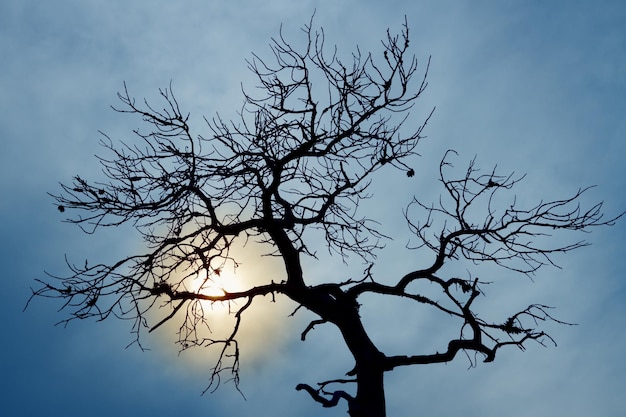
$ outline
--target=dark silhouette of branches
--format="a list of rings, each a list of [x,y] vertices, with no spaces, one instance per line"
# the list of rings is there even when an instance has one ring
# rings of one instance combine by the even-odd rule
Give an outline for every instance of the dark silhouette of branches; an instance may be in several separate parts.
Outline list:
[[[303,383],[296,386],[326,408],[346,402],[351,417],[385,416],[383,374],[398,367],[451,361],[460,352],[476,354],[491,363],[500,349],[510,345],[523,349],[527,342],[554,342],[540,327],[542,322],[555,321],[548,306],[535,304],[495,319],[479,316],[474,308],[485,282],[471,276],[464,278],[445,276],[441,267],[450,262],[492,263],[515,273],[531,275],[545,265],[555,265],[553,256],[585,246],[584,240],[563,244],[548,237],[561,231],[587,231],[595,226],[612,225],[616,218],[604,219],[601,203],[585,208],[580,204],[586,188],[567,197],[522,207],[512,190],[525,177],[491,171],[481,174],[474,159],[461,177],[451,175],[453,150],[445,154],[438,171],[444,194],[434,205],[415,198],[404,212],[408,227],[418,241],[416,247],[433,251],[432,263],[422,265],[405,264],[406,274],[385,285],[372,274],[376,251],[382,248],[378,220],[360,215],[359,207],[369,198],[370,181],[383,167],[403,170],[409,178],[416,174],[410,163],[433,111],[427,112],[418,125],[409,116],[425,89],[429,63],[421,64],[409,52],[409,29],[406,22],[397,36],[388,31],[379,54],[363,54],[358,48],[346,62],[335,48],[326,48],[324,31],[315,31],[311,22],[303,28],[305,45],[298,49],[281,35],[271,43],[271,60],[254,55],[247,65],[258,80],[254,93],[245,92],[239,120],[207,119],[208,136],[193,136],[187,115],[169,88],[160,91],[160,104],[134,100],[125,84],[116,111],[141,118],[144,127],[134,131],[134,139],[120,143],[103,134],[101,142],[108,155],[99,157],[106,179],[95,183],[77,176],[54,196],[59,211],[75,214],[66,221],[94,234],[99,228],[130,224],[141,234],[146,249],[110,264],[74,265],[68,259],[69,275],[40,278],[32,297],[61,298],[65,324],[78,319],[104,320],[112,316],[130,321],[137,344],[144,330],[153,331],[176,317],[181,323],[177,331],[180,348],[215,346],[219,352],[207,389],[215,389],[224,380],[239,381],[240,352],[237,336],[242,321],[258,296],[284,296],[317,316],[301,333],[302,340],[320,324],[336,326],[354,359],[354,368],[344,371],[350,379],[333,379],[320,383],[317,389]],[[429,307],[458,320],[460,334],[438,352],[411,352],[405,356],[386,355],[370,340],[358,312],[366,293],[402,298]],[[264,278],[266,282],[237,292],[207,291],[225,268],[237,268],[236,246],[246,242],[266,249],[266,254],[280,257],[285,273]],[[301,260],[323,248],[344,260],[355,254],[368,265],[362,278],[314,285],[306,281]],[[227,303],[234,318],[232,330],[224,336],[208,337],[200,329],[210,329],[211,313],[205,308],[212,303]],[[432,298],[417,291],[416,282],[426,282],[439,289],[442,297]],[[322,240],[312,239],[309,230],[321,232]],[[351,392],[330,388],[347,385]]]

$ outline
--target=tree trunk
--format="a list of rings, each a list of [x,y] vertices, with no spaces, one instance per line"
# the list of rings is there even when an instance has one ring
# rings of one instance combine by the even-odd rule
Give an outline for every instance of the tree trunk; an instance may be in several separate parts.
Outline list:
[[[308,287],[304,285],[298,253],[286,239],[284,231],[273,235],[275,241],[282,255],[285,263],[290,286],[284,293],[298,303],[319,315],[322,319],[334,323],[340,331],[349,349],[355,360],[355,368],[347,375],[356,376],[357,390],[356,396],[349,401],[348,414],[352,417],[385,417],[384,373],[385,355],[377,349],[365,330],[358,311],[358,303],[345,295],[338,285],[332,285],[321,287]]]
[[[352,417],[385,417],[386,413],[383,378],[384,374],[383,370],[377,367],[360,366],[361,370],[357,371],[357,391],[355,399],[349,405],[348,414]]]
[[[355,374],[357,382],[357,388],[356,397],[350,402],[348,414],[352,417],[385,417],[386,413],[384,389],[384,366],[385,356],[377,348],[366,333],[357,310],[344,305],[343,311],[337,324],[351,353],[355,359],[355,369],[348,374]]]

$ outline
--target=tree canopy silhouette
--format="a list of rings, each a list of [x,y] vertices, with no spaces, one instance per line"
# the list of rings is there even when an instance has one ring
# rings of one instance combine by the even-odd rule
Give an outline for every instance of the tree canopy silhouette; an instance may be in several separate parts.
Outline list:
[[[130,224],[142,235],[146,249],[112,263],[77,266],[68,261],[69,274],[39,279],[32,296],[63,299],[64,324],[77,319],[130,318],[137,343],[144,330],[153,331],[175,317],[183,321],[178,331],[180,347],[218,346],[220,354],[212,371],[210,387],[216,387],[224,377],[238,383],[240,353],[237,339],[240,323],[250,318],[244,314],[259,296],[285,297],[317,316],[300,334],[303,342],[317,324],[336,326],[355,362],[352,369],[339,370],[338,378],[313,385],[302,382],[295,386],[324,407],[346,406],[351,417],[385,416],[384,374],[398,367],[447,362],[463,351],[491,363],[501,348],[553,341],[539,326],[543,321],[555,321],[546,305],[537,304],[497,317],[481,317],[473,307],[486,281],[472,274],[464,278],[444,274],[443,265],[456,262],[491,263],[515,273],[531,275],[543,266],[553,264],[553,255],[586,246],[585,240],[558,245],[545,237],[561,231],[586,231],[595,226],[610,225],[617,219],[603,217],[601,203],[584,208],[580,202],[585,188],[569,196],[530,205],[521,204],[512,190],[524,177],[478,169],[473,159],[460,176],[451,169],[455,151],[448,151],[440,163],[441,198],[432,204],[415,196],[404,212],[408,232],[419,242],[415,247],[432,251],[432,258],[423,265],[406,262],[404,275],[379,279],[371,269],[386,237],[379,226],[382,220],[362,215],[362,204],[377,204],[368,187],[373,177],[388,169],[402,170],[414,182],[416,173],[410,165],[432,112],[425,112],[417,125],[409,112],[425,90],[430,60],[421,64],[409,51],[409,28],[405,21],[398,35],[388,31],[378,54],[362,53],[358,48],[345,62],[334,48],[327,47],[323,29],[314,29],[312,21],[303,28],[305,42],[298,48],[281,35],[272,41],[270,59],[254,55],[247,63],[259,84],[253,92],[244,90],[244,104],[237,120],[227,121],[218,116],[206,120],[207,136],[194,136],[188,123],[190,119],[169,88],[160,90],[161,104],[135,100],[124,85],[117,111],[141,118],[144,124],[129,141],[115,141],[103,133],[101,142],[107,152],[98,158],[108,179],[93,182],[77,176],[54,196],[59,212],[75,214],[67,220],[91,234],[102,228]],[[402,298],[458,320],[458,336],[435,352],[408,352],[403,356],[384,353],[366,332],[359,310],[367,294],[377,294],[392,303]],[[225,267],[236,267],[238,260],[234,246],[242,242],[271,249],[266,254],[279,257],[284,267],[283,277],[239,291],[206,292]],[[344,262],[350,254],[361,258],[365,266],[361,278],[312,285],[305,277],[302,261],[324,248]],[[225,338],[200,337],[198,328],[211,321],[211,312],[202,307],[206,302],[230,303],[234,326]],[[421,291],[420,283],[430,283],[428,294]]]

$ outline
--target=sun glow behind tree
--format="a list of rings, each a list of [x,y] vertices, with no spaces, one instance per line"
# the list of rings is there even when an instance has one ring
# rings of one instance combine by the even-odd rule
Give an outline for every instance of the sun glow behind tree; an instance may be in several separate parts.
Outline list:
[[[212,300],[199,298],[188,304],[171,319],[165,322],[152,332],[156,337],[157,350],[163,350],[168,358],[174,357],[173,353],[177,353],[184,370],[202,377],[210,376],[210,371],[225,344],[219,343],[220,340],[227,340],[232,334],[237,320],[236,313],[244,306],[244,300]],[[277,258],[269,256],[255,248],[243,245],[237,245],[233,250],[236,254],[237,262],[223,262],[208,270],[196,265],[174,275],[171,284],[175,282],[181,289],[209,297],[221,297],[228,293],[235,293],[267,280],[282,281],[282,266]],[[243,312],[246,316],[237,329],[236,341],[231,341],[241,352],[241,361],[251,365],[276,358],[276,351],[280,351],[292,339],[296,339],[292,327],[301,322],[297,320],[284,320],[294,312],[295,306],[283,297],[269,295],[260,299]],[[158,309],[152,309],[147,318],[152,323],[157,323],[176,309],[176,304],[169,300],[162,299]],[[226,377],[222,382],[230,380]],[[202,348],[210,345],[209,349]],[[191,322],[193,328],[188,327]]]

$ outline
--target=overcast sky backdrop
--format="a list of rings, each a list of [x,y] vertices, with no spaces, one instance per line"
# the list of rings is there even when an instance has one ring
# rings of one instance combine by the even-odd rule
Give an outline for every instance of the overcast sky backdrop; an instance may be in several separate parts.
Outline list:
[[[97,178],[98,129],[122,140],[140,122],[109,110],[125,80],[135,97],[151,97],[171,80],[180,103],[198,121],[202,115],[232,116],[241,104],[240,84],[254,86],[244,60],[253,52],[269,57],[267,45],[282,24],[286,38],[299,40],[299,29],[316,9],[315,23],[325,28],[327,39],[347,55],[358,43],[362,51],[378,51],[386,29],[398,30],[406,15],[411,28],[412,49],[422,64],[432,55],[428,89],[413,114],[415,124],[433,107],[437,106],[412,179],[393,171],[375,185],[380,193],[369,208],[385,221],[385,231],[398,237],[380,257],[378,273],[401,273],[424,264],[401,251],[409,236],[403,228],[401,210],[413,194],[437,198],[436,165],[447,148],[459,150],[459,167],[475,155],[486,169],[497,163],[503,171],[528,172],[528,179],[517,195],[521,202],[569,195],[580,186],[597,184],[586,201],[606,200],[606,212],[617,213],[626,208],[626,3],[622,1],[416,1],[326,0],[322,1],[252,0],[212,1],[75,1],[3,0],[0,4],[0,257],[3,268],[0,312],[2,319],[0,414],[4,416],[188,416],[344,416],[345,406],[325,411],[294,386],[339,377],[350,368],[349,358],[333,329],[319,327],[304,344],[298,340],[307,314],[288,319],[286,306],[263,310],[248,333],[250,347],[244,346],[243,398],[228,384],[214,394],[202,396],[210,363],[205,356],[178,357],[169,337],[160,334],[144,340],[149,352],[123,348],[132,340],[127,322],[75,323],[66,328],[52,326],[61,318],[53,301],[39,300],[22,314],[33,280],[46,271],[62,273],[66,253],[76,260],[109,260],[137,249],[141,243],[119,229],[88,237],[64,222],[47,195],[74,175]],[[502,351],[495,362],[467,370],[468,362],[461,354],[453,363],[393,371],[386,380],[389,416],[526,416],[615,417],[626,411],[626,263],[625,250],[626,220],[585,237],[594,245],[559,259],[562,269],[545,269],[531,281],[502,274],[485,278],[501,283],[488,288],[485,311],[501,311],[530,301],[554,305],[558,317],[579,326],[549,327],[559,347]],[[379,300],[364,313],[376,341],[389,353],[427,353],[429,336],[446,334],[445,323],[424,311],[409,313]],[[344,269],[312,263],[310,274],[339,274]],[[197,123],[195,133],[207,133],[202,124]]]

